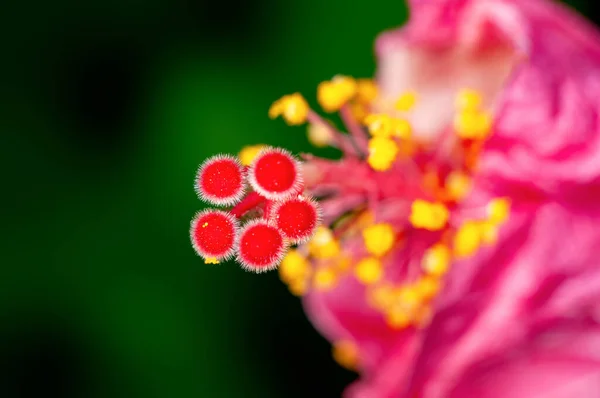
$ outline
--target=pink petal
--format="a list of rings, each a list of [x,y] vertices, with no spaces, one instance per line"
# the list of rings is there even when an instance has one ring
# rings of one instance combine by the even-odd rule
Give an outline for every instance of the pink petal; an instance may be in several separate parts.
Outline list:
[[[600,186],[600,162],[597,157],[600,152],[599,100],[600,92],[600,35],[576,16],[544,2],[530,0],[521,3],[513,2],[520,13],[527,36],[512,36],[514,44],[526,42],[528,60],[519,66],[499,99],[496,131],[487,147],[486,155],[482,160],[482,172],[487,180],[509,194],[524,199],[533,196],[551,196],[586,206],[594,202]]]
[[[528,339],[527,343],[499,356],[480,362],[463,375],[456,388],[447,396],[451,398],[476,397],[481,398],[528,398],[534,396],[549,398],[596,397],[600,395],[600,331],[597,325],[590,325],[581,320],[552,325],[548,330],[540,331]]]
[[[483,94],[485,106],[493,106],[498,95],[521,57],[522,49],[515,47],[502,30],[497,29],[492,20],[513,21],[514,11],[500,1],[447,1],[414,1],[409,23],[403,28],[382,34],[376,41],[376,50],[379,58],[377,78],[385,101],[392,101],[405,91],[416,91],[418,100],[409,117],[418,136],[425,139],[431,139],[439,136],[452,120],[455,111],[454,104],[457,92],[466,88],[475,89]],[[506,27],[512,31],[520,29],[516,26]]]
[[[600,212],[581,214],[557,204],[549,203],[541,206],[532,214],[530,208],[518,209],[504,233],[501,244],[473,260],[456,264],[441,299],[444,303],[431,324],[424,342],[423,349],[414,372],[411,393],[419,392],[424,397],[445,397],[474,365],[487,359],[504,356],[509,349],[517,355],[526,355],[519,351],[533,341],[530,332],[543,323],[591,316],[595,312],[600,293],[600,285],[589,283],[599,281],[597,255],[600,245],[600,232],[596,227],[600,219]],[[595,345],[596,352],[600,352],[600,345]]]
[[[361,369],[367,376],[390,357],[393,350],[405,351],[403,347],[409,340],[407,336],[409,332],[398,332],[390,329],[383,319],[382,315],[368,306],[365,297],[365,287],[358,282],[354,277],[350,276],[343,279],[335,289],[329,292],[321,292],[313,291],[305,297],[304,304],[305,310],[318,330],[330,341],[351,340],[357,344],[360,353]]]

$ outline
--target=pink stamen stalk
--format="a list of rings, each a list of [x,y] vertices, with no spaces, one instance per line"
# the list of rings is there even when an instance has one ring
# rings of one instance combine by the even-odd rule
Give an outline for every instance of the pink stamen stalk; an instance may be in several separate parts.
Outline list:
[[[325,126],[330,131],[333,141],[330,145],[339,149],[343,152],[345,156],[350,157],[358,157],[358,152],[348,137],[333,127],[327,122],[318,114],[311,110],[310,109],[307,118],[308,121],[313,124],[317,124]]]
[[[368,141],[367,136],[365,132],[359,124],[356,119],[352,114],[351,110],[348,105],[344,105],[340,110],[340,115],[345,125],[359,150],[364,154],[368,153]]]

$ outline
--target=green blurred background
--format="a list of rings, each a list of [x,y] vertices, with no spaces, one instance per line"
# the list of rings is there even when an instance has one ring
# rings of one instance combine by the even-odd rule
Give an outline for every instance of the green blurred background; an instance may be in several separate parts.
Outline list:
[[[234,262],[207,266],[194,253],[188,239],[189,220],[202,205],[192,188],[196,168],[203,159],[218,152],[235,153],[245,144],[266,143],[286,147],[296,152],[309,150],[304,128],[291,128],[267,118],[269,104],[283,94],[300,91],[313,100],[317,83],[338,73],[369,77],[376,68],[371,44],[379,31],[399,25],[406,20],[406,8],[400,0],[375,0],[353,3],[343,0],[294,1],[261,0],[240,2],[164,0],[92,1],[57,0],[53,2],[13,2],[0,7],[0,33],[3,55],[0,64],[1,119],[2,231],[0,263],[0,397],[337,397],[355,375],[337,366],[330,357],[330,346],[310,325],[297,298],[291,296],[275,272],[259,276],[242,271]],[[590,2],[581,1],[576,5],[593,19]]]

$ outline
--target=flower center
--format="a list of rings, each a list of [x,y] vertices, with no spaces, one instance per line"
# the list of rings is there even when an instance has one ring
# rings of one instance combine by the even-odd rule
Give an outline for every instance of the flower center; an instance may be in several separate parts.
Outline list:
[[[453,261],[474,255],[481,247],[495,242],[498,228],[508,215],[510,204],[505,198],[497,198],[488,203],[475,204],[466,201],[472,188],[478,159],[486,140],[493,131],[492,114],[483,107],[481,95],[475,90],[465,89],[457,92],[453,123],[444,130],[435,143],[422,141],[410,122],[410,112],[418,101],[418,92],[405,92],[392,104],[382,104],[375,83],[369,80],[337,76],[317,87],[317,99],[325,112],[338,112],[349,134],[342,133],[312,110],[300,94],[287,95],[274,103],[269,113],[271,117],[281,116],[290,126],[309,122],[308,138],[317,147],[328,144],[341,150],[344,156],[338,162],[307,157],[309,174],[306,190],[313,194],[328,193],[321,198],[326,225],[320,226],[309,242],[288,253],[280,267],[281,278],[294,294],[304,294],[313,289],[326,292],[333,289],[346,278],[353,278],[364,286],[367,302],[382,314],[391,327],[402,328],[426,324],[431,316],[433,302]]]
[[[268,113],[271,118],[281,117],[290,125],[309,123],[308,138],[317,146],[329,145],[342,151],[343,157],[336,161],[306,155],[303,165],[286,150],[256,145],[244,148],[237,157],[216,156],[204,162],[197,175],[196,188],[201,198],[215,205],[235,205],[227,211],[207,210],[199,213],[193,221],[190,234],[195,250],[211,264],[235,254],[237,260],[247,271],[262,272],[279,267],[280,276],[294,294],[301,295],[314,290],[326,294],[341,283],[360,283],[367,302],[393,328],[419,327],[426,324],[432,316],[435,299],[454,260],[473,256],[479,249],[496,241],[499,227],[508,217],[511,204],[504,197],[477,204],[469,195],[476,182],[477,160],[493,130],[492,115],[483,105],[481,94],[466,88],[456,94],[453,122],[440,133],[436,142],[426,142],[412,124],[410,114],[419,100],[419,93],[412,91],[401,94],[393,104],[383,103],[372,80],[338,76],[317,86],[317,99],[325,112],[338,112],[348,134],[343,133],[311,109],[300,93],[283,96],[272,105]],[[355,356],[351,348],[341,344],[337,352],[340,361],[352,365]],[[298,245],[289,251],[289,244]]]

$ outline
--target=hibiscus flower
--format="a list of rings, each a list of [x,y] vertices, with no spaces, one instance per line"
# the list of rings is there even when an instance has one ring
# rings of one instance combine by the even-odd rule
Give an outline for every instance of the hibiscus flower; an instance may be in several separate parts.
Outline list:
[[[234,255],[246,269],[260,272],[277,268],[293,294],[302,295],[306,313],[319,331],[333,343],[333,356],[341,365],[357,370],[362,378],[346,390],[347,397],[366,398],[405,397],[593,397],[600,395],[600,329],[598,323],[600,291],[600,228],[600,125],[600,35],[582,19],[558,5],[544,0],[411,0],[411,18],[405,27],[382,34],[377,40],[378,73],[374,80],[337,76],[318,85],[317,100],[325,113],[338,112],[348,135],[311,109],[300,93],[286,95],[271,106],[270,117],[282,117],[289,125],[308,124],[309,139],[317,146],[330,145],[343,152],[340,160],[326,160],[305,153],[300,161],[284,150],[266,147],[248,147],[236,157],[220,156],[208,160],[199,170],[195,185],[202,198],[216,205],[236,205],[231,210],[205,210],[192,221],[191,236],[196,251],[211,263]]]

